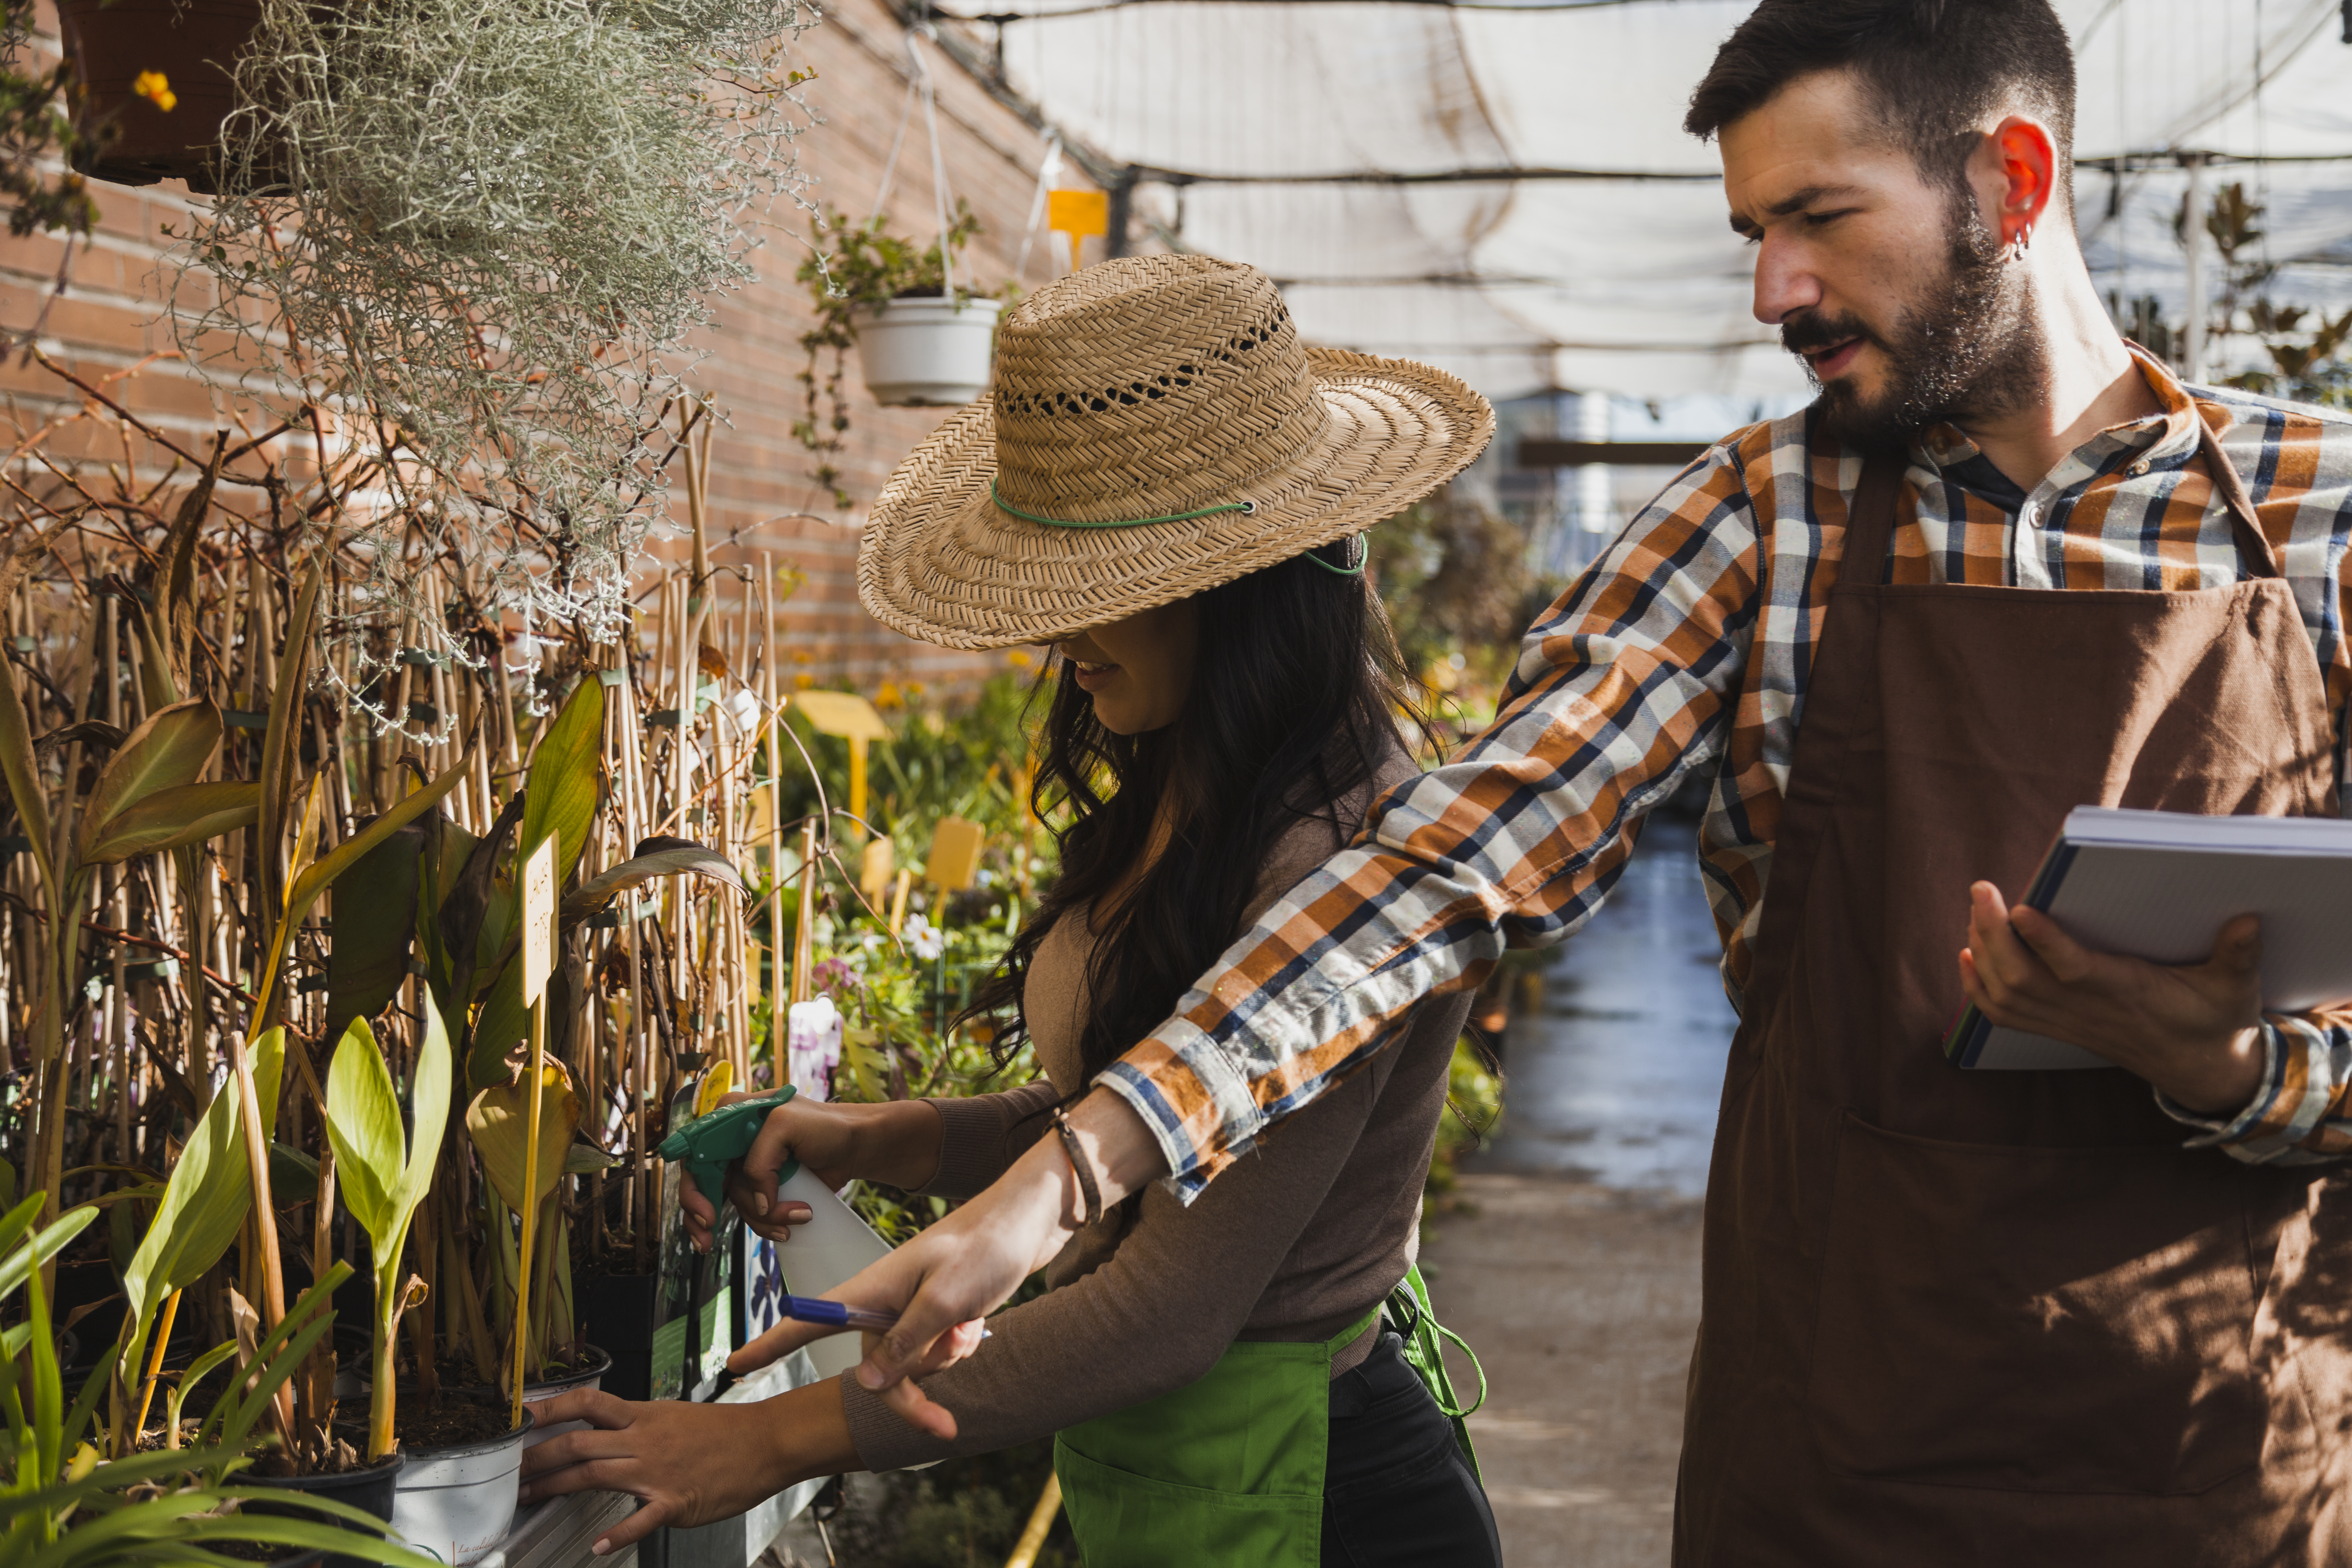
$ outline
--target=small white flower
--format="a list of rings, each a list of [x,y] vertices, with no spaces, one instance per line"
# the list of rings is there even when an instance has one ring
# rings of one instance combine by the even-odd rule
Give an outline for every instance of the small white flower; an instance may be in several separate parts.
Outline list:
[[[906,930],[906,937],[910,949],[919,959],[928,962],[937,960],[944,950],[944,933],[930,925],[920,912],[909,916]]]

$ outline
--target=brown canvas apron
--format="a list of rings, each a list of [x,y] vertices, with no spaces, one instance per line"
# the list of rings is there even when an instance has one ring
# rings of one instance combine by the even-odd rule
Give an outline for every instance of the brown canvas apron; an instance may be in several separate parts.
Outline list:
[[[1969,585],[1880,585],[1903,465],[1876,459],[1865,468],[1804,710],[1747,1004],[1731,1057],[1706,1205],[1704,1321],[1692,1366],[1675,1557],[1688,1565],[2235,1564],[2352,1563],[2346,1468],[2351,1436],[2352,1189],[2330,1173],[2245,1166],[2213,1150],[2189,1151],[2143,1080],[2120,1071],[1963,1072],[1947,1065],[1938,1040],[1962,1001],[1957,970],[1972,879],[2020,892],[2071,807],[2089,804],[2217,814],[2332,814],[2331,727],[2315,654],[2237,475],[2208,431],[2202,460],[2233,517],[2248,582],[2192,592],[2059,591]]]

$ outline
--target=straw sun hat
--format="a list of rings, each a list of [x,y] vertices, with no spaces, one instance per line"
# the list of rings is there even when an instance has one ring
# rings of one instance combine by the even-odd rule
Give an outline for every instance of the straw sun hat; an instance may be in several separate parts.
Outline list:
[[[857,575],[862,602],[882,622],[923,641],[972,650],[1049,641],[1197,594],[1307,551],[1361,532],[1454,476],[1483,450],[1495,429],[1491,406],[1455,377],[1423,364],[1302,345],[1274,282],[1255,268],[1196,256],[1163,255],[1115,259],[1062,279],[1024,300],[999,326],[992,393],[951,417],[898,467],[873,506],[861,541]]]

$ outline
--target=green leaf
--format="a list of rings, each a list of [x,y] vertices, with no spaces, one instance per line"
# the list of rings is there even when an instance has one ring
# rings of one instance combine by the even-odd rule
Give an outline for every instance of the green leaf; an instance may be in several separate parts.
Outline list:
[[[451,1092],[451,1049],[442,1019],[428,993],[421,998],[425,1026],[415,1063],[410,1106],[414,1127],[404,1137],[397,1092],[366,1020],[353,1019],[340,1042],[328,1077],[324,1121],[337,1157],[337,1173],[347,1209],[368,1235],[374,1249],[380,1311],[399,1300],[398,1257],[415,1212],[427,1192],[444,1134]]]
[[[511,1077],[506,1058],[525,1036],[529,1026],[529,1009],[522,1000],[522,970],[519,962],[509,962],[499,973],[475,1016],[467,1060],[467,1089],[478,1093]],[[551,987],[557,976],[550,975]]]
[[[570,921],[602,910],[618,894],[665,876],[691,875],[723,883],[740,893],[748,891],[740,874],[726,858],[699,845],[679,844],[639,855],[583,884],[562,901],[562,916]]]
[[[473,765],[470,745],[464,755],[425,788],[413,793],[359,832],[315,861],[296,879],[289,911],[306,911],[310,904],[344,872],[404,826],[438,805],[467,774]]]
[[[172,1291],[184,1288],[217,1261],[236,1237],[253,1199],[236,1076],[229,1076],[200,1118],[173,1169],[149,1229],[122,1279],[131,1326],[121,1362],[126,1380],[135,1380],[143,1370],[138,1361],[157,1309]],[[250,1061],[262,1127],[275,1125],[284,1051],[283,1029],[272,1028],[252,1043]]]
[[[325,1124],[336,1155],[338,1180],[345,1207],[372,1239],[382,1241],[393,1230],[394,1194],[406,1163],[405,1136],[396,1090],[373,1032],[364,1019],[354,1018],[343,1033],[331,1063],[326,1087]]]
[[[317,1194],[319,1168],[317,1160],[299,1149],[273,1141],[269,1148],[270,1184],[273,1201],[283,1206],[290,1206],[311,1200]]]
[[[485,1172],[509,1208],[520,1215],[535,1214],[537,1203],[551,1192],[564,1172],[568,1150],[580,1121],[580,1106],[562,1063],[550,1056],[543,1063],[535,1189],[529,1203],[523,1201],[530,1127],[528,1070],[509,1082],[492,1086],[478,1094],[467,1112],[467,1124]]]
[[[321,585],[323,561],[315,559],[283,630],[283,641],[269,706],[260,763],[260,840],[265,875],[272,877],[294,805],[294,766],[301,706],[305,694],[316,605]]]
[[[412,824],[393,835],[341,876],[333,884],[334,928],[328,969],[329,987],[325,1023],[326,1037],[338,1038],[353,1017],[374,1016],[391,1002],[406,975],[415,933],[424,830],[421,824]]]
[[[611,1168],[619,1163],[614,1157],[588,1144],[574,1142],[566,1149],[563,1168],[565,1174],[587,1174]]]
[[[116,750],[84,805],[76,834],[77,857],[85,864],[100,863],[93,848],[110,840],[116,817],[158,792],[194,784],[219,747],[224,726],[219,710],[207,700],[194,700],[162,709],[135,729]]]
[[[98,1216],[100,1211],[90,1205],[70,1210],[33,1237],[29,1244],[19,1247],[0,1261],[0,1300],[5,1300],[25,1285],[33,1271],[58,1253]],[[26,1200],[26,1205],[37,1214],[42,1198],[37,1194]],[[12,1221],[24,1210],[22,1206],[9,1216]]]
[[[539,743],[525,782],[527,806],[521,822],[519,852],[527,857],[549,835],[557,836],[557,886],[569,879],[584,849],[602,793],[601,767],[605,688],[600,679],[581,680]]]
[[[0,777],[4,777],[24,829],[52,912],[59,907],[63,897],[51,853],[51,826],[26,714],[11,667],[0,659]]]
[[[424,1016],[424,1032],[414,1069],[411,1112],[414,1124],[409,1155],[394,1200],[411,1215],[427,1194],[444,1135],[452,1095],[452,1051],[442,1016],[428,997],[420,998]]]
[[[103,828],[92,834],[88,815],[83,818],[84,844],[78,856],[84,864],[114,864],[133,857],[173,849],[197,843],[257,822],[259,811],[259,785],[247,782],[211,782],[163,787],[117,812]]]

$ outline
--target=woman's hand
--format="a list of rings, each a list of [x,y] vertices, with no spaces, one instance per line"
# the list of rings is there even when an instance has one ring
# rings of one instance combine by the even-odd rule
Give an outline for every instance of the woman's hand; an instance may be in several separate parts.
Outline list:
[[[637,1404],[593,1389],[567,1394],[532,1407],[541,1426],[585,1419],[593,1429],[561,1434],[524,1451],[520,1502],[527,1505],[558,1495],[589,1489],[623,1491],[638,1497],[645,1505],[594,1542],[591,1550],[599,1556],[634,1543],[661,1526],[692,1527],[735,1516],[802,1479],[862,1468],[849,1434],[839,1392],[829,1379],[763,1402],[732,1405],[662,1401]]]
[[[812,1215],[807,1205],[780,1201],[778,1173],[788,1162],[796,1161],[829,1187],[837,1188],[857,1176],[911,1190],[924,1185],[936,1172],[943,1125],[937,1111],[919,1100],[874,1105],[834,1104],[797,1095],[770,1111],[746,1156],[729,1169],[725,1194],[753,1233],[770,1241],[789,1242],[789,1226],[805,1223]],[[713,1244],[714,1204],[681,1172],[680,1211],[694,1247],[706,1253]],[[725,1097],[722,1106],[749,1097],[740,1094]]]
[[[1081,1205],[1078,1184],[1061,1138],[1048,1133],[991,1186],[826,1296],[866,1310],[900,1312],[899,1322],[885,1335],[869,1335],[858,1379],[911,1424],[939,1436],[953,1436],[953,1415],[924,1396],[913,1382],[971,1353],[980,1344],[980,1321],[1061,1250],[1076,1226]],[[1108,1204],[1159,1173],[1160,1152],[1134,1113],[1113,1096],[1097,1092],[1071,1116]],[[745,1373],[835,1331],[815,1324],[782,1323],[730,1358],[730,1370]]]

